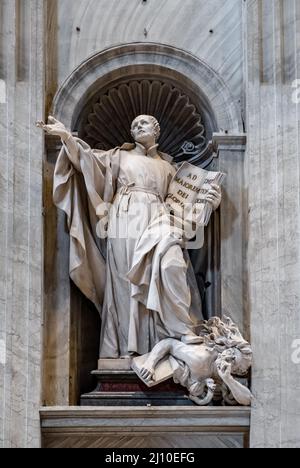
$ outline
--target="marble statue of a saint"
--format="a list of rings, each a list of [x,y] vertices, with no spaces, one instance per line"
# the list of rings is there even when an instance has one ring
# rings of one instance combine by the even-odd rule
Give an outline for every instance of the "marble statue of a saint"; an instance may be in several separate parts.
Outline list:
[[[142,355],[151,351],[157,343],[166,338],[175,338],[186,344],[194,344],[200,341],[195,331],[202,319],[201,302],[193,271],[184,247],[184,232],[179,229],[169,229],[171,213],[165,203],[168,187],[176,171],[171,157],[159,151],[157,143],[160,133],[159,123],[153,116],[139,116],[133,121],[131,131],[135,143],[105,151],[91,149],[87,143],[75,137],[56,118],[50,117],[47,125],[42,122],[36,124],[48,133],[61,137],[63,145],[56,164],[54,179],[54,203],[66,213],[70,235],[70,276],[83,294],[95,304],[101,315],[100,358],[118,358],[133,355]],[[215,210],[221,202],[221,191],[214,185],[206,197]],[[133,224],[135,235],[131,234]]]

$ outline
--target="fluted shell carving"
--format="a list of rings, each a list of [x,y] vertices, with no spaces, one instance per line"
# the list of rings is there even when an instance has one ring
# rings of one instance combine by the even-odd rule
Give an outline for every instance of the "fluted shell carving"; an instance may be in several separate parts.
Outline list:
[[[130,82],[111,89],[94,104],[92,112],[87,116],[87,123],[84,127],[84,135],[80,135],[94,148],[107,150],[133,140],[130,133],[131,124],[135,117],[142,114],[152,115],[157,118],[161,126],[161,135],[159,141],[160,150],[174,157],[177,162],[188,160],[199,159],[207,151],[207,142],[205,128],[200,114],[191,102],[189,97],[173,86],[157,80],[144,80]]]

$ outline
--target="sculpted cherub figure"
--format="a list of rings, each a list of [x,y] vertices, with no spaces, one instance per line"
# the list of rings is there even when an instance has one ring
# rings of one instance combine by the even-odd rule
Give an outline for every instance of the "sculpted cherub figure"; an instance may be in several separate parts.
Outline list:
[[[221,388],[225,401],[231,403],[236,402],[241,405],[247,406],[251,404],[251,391],[234,378],[247,376],[252,363],[252,352],[249,343],[243,338],[235,324],[228,318],[222,320],[216,317],[203,322],[199,335],[203,343],[187,345],[175,339],[165,339],[155,346],[151,353],[146,356],[143,364],[138,368],[134,362],[133,367],[143,381],[150,386],[155,385],[156,369],[160,362],[168,357],[173,376],[175,382],[189,389],[189,398],[199,405],[207,405],[212,401],[216,385]]]

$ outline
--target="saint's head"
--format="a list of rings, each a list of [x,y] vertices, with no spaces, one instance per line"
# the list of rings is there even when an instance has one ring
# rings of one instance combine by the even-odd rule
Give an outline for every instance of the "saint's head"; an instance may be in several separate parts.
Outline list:
[[[160,134],[160,126],[156,118],[152,116],[145,115],[141,115],[136,117],[132,123],[131,130],[132,137],[133,137],[135,142],[142,144],[144,146],[149,147],[154,146],[159,138]]]

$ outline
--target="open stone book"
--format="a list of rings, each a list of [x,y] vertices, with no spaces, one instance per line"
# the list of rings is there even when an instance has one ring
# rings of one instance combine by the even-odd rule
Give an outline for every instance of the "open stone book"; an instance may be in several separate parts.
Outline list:
[[[169,206],[176,216],[183,217],[199,226],[206,226],[209,222],[212,212],[212,207],[210,203],[206,201],[205,197],[214,184],[221,186],[226,174],[219,172],[206,171],[187,162],[184,162],[176,173],[169,186],[166,202]]]
[[[136,357],[132,360],[131,367],[143,382],[150,388],[163,382],[173,377],[174,371],[170,361],[169,356],[162,359],[155,368],[154,379],[149,381],[147,381],[141,376],[141,372],[143,367],[149,356],[148,354],[142,356]]]

